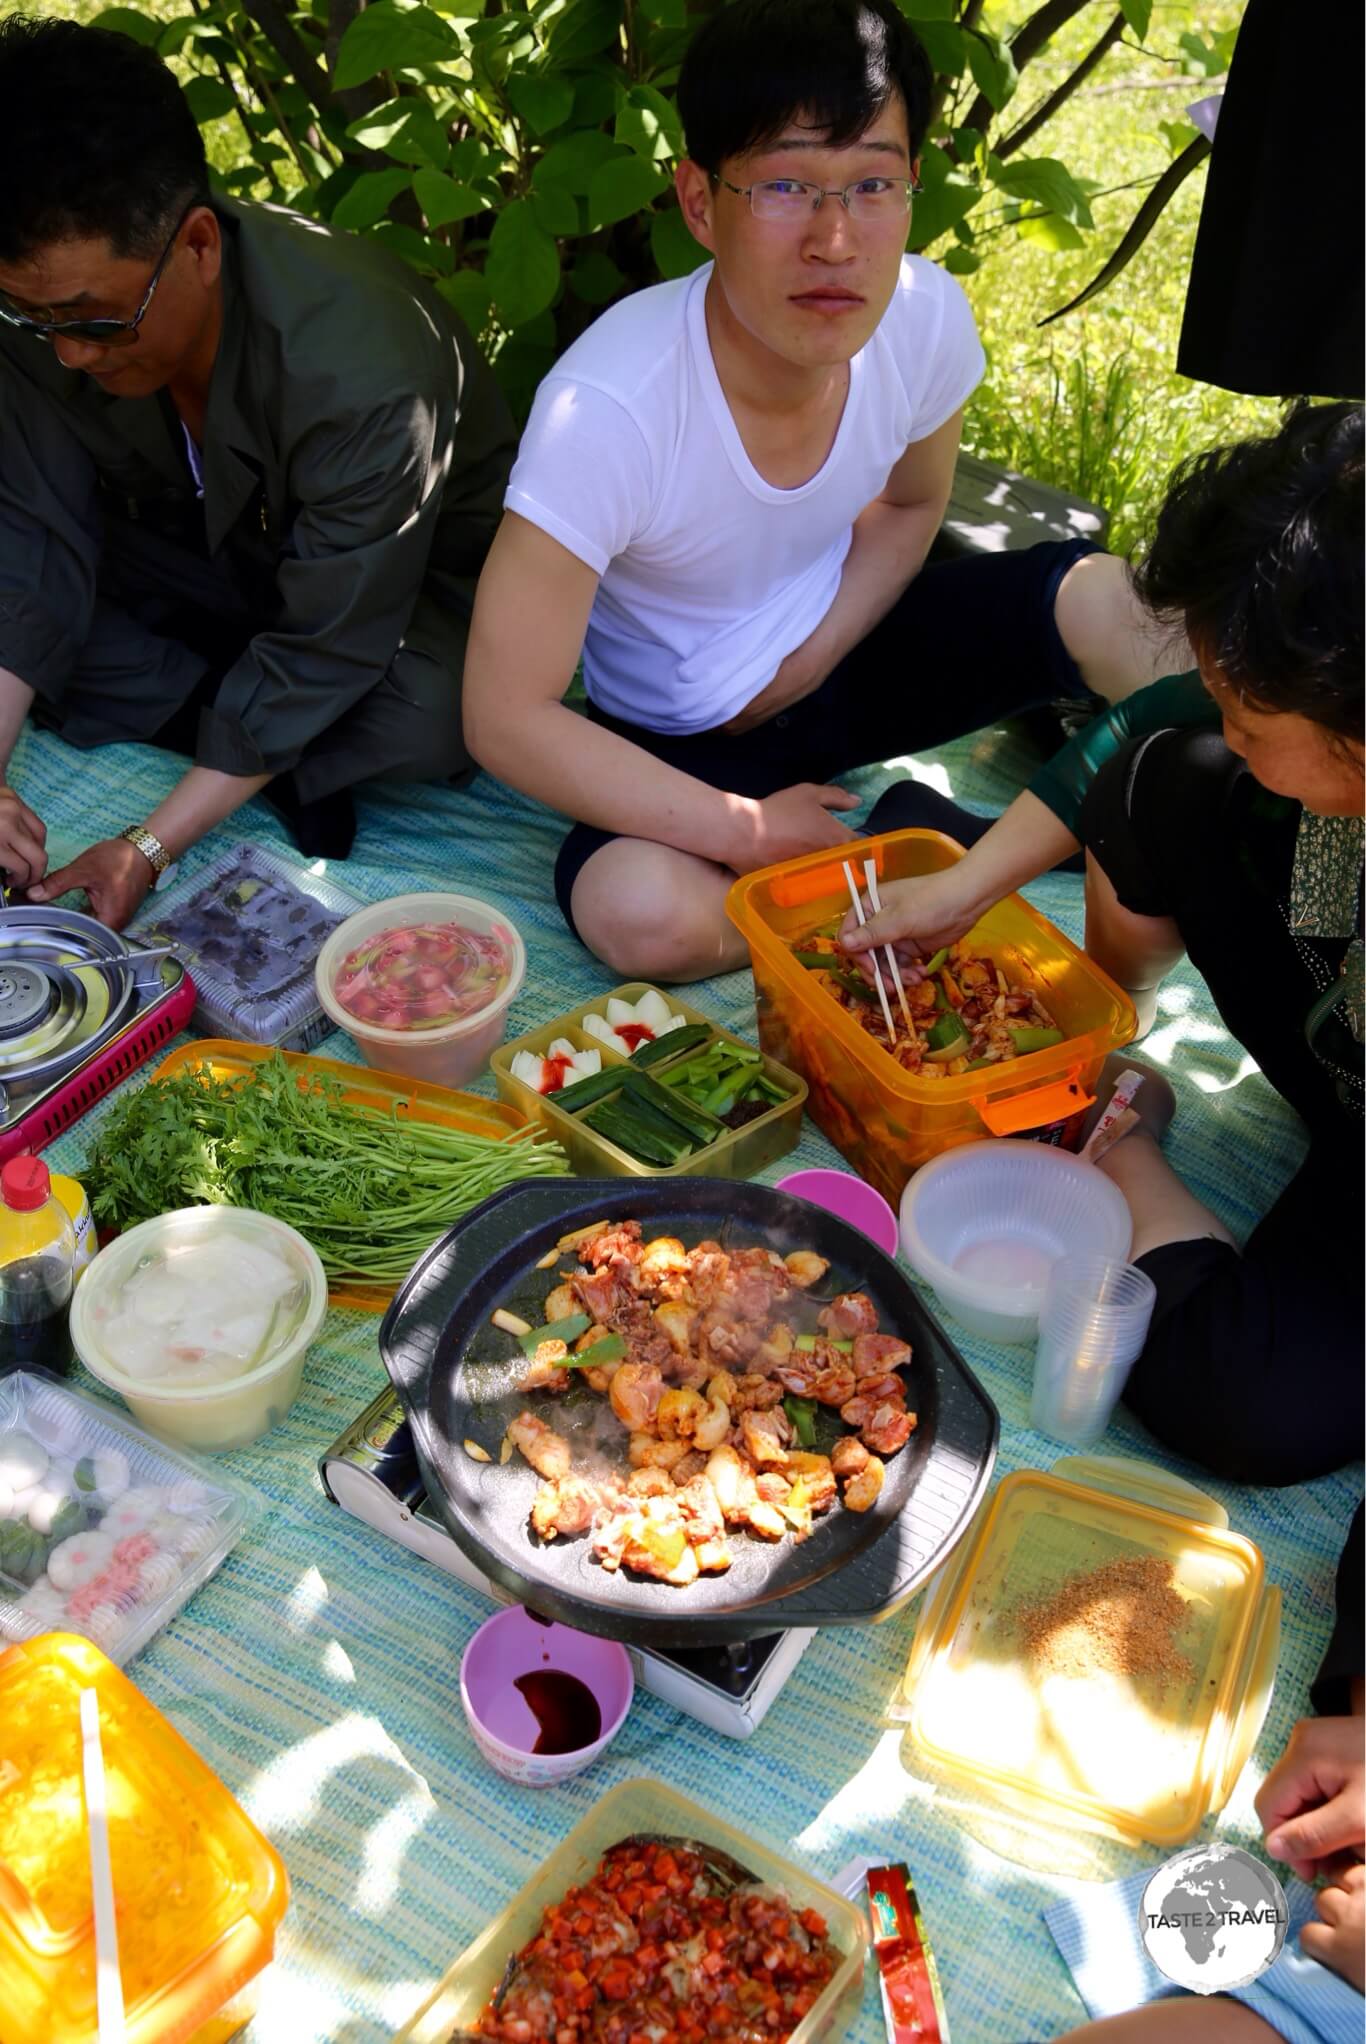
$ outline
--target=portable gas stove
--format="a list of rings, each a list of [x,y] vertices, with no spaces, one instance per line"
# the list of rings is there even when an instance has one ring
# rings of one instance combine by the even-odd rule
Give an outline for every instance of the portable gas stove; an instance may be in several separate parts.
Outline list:
[[[430,1505],[421,1478],[407,1422],[396,1394],[387,1385],[319,1461],[325,1494],[357,1519],[457,1578],[494,1604],[513,1601],[498,1585],[491,1583],[459,1548]],[[628,1647],[637,1681],[647,1690],[723,1735],[744,1740],[757,1729],[816,1632],[808,1627],[726,1645],[663,1650]]]
[[[89,916],[55,907],[25,905],[0,908],[0,1160],[45,1146],[184,1027],[195,1005],[195,988],[182,963],[171,956],[124,964],[130,950],[121,937]]]

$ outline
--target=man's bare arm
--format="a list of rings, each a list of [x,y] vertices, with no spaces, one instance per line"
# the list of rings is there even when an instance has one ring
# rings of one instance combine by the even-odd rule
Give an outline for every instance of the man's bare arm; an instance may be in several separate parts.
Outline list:
[[[839,839],[847,834],[828,812],[853,803],[839,790],[784,791],[766,804],[718,790],[655,759],[643,749],[566,708],[563,701],[578,660],[598,580],[593,570],[528,521],[509,511],[504,518],[481,575],[466,657],[463,694],[466,744],[479,763],[500,779],[569,816],[619,835],[653,840],[741,870]]]

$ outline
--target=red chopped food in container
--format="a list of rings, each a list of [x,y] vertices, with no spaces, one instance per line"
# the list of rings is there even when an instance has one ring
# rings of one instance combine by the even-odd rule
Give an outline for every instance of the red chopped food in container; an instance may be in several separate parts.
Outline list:
[[[514,956],[510,934],[498,927],[483,933],[454,922],[408,925],[385,930],[361,943],[342,960],[331,988],[339,1007],[371,1028],[418,1031],[438,1029],[477,1015],[496,1001],[510,980]]]
[[[545,1909],[540,1930],[516,1957],[478,2022],[477,2035],[510,2043],[638,2044],[784,2044],[814,2005],[842,1962],[822,1916],[813,1909],[798,1910],[773,1887],[736,1879],[738,1869],[683,1840],[639,1837],[622,1841],[606,1853],[590,1880]]]

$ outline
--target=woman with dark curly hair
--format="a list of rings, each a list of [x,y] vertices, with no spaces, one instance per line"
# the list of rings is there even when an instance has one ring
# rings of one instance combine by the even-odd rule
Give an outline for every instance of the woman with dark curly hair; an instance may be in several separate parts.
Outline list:
[[[985,905],[1083,843],[1088,853],[1087,950],[1132,992],[1148,1027],[1161,978],[1185,952],[1203,975],[1226,1027],[1305,1123],[1307,1158],[1240,1252],[1222,1223],[1184,1187],[1159,1150],[1171,1094],[1156,1078],[1140,1091],[1158,1110],[1103,1159],[1134,1216],[1133,1257],[1156,1283],[1158,1298],[1148,1342],[1126,1386],[1126,1403],[1164,1443],[1233,1479],[1283,1485],[1332,1471],[1362,1452],[1362,903],[1362,409],[1344,403],[1297,409],[1276,435],[1202,454],[1175,476],[1136,586],[1153,613],[1182,623],[1199,658],[1199,676],[1158,683],[1088,730],[947,876],[903,885],[863,933],[845,932],[850,951],[892,938],[912,957],[963,932]]]

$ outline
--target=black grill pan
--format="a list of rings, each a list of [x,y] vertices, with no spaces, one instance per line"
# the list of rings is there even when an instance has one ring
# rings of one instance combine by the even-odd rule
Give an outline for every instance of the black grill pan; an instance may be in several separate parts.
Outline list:
[[[645,1647],[692,1646],[741,1640],[792,1627],[864,1623],[886,1616],[912,1596],[963,1533],[991,1474],[998,1431],[997,1410],[896,1264],[846,1222],[761,1184],[700,1178],[616,1179],[529,1184],[505,1189],[455,1226],[417,1264],[384,1316],[379,1338],[382,1359],[403,1404],[430,1499],[462,1551],[518,1601],[571,1626]],[[920,1421],[906,1448],[889,1461],[883,1492],[872,1511],[859,1515],[836,1508],[819,1520],[807,1542],[771,1545],[741,1532],[731,1535],[732,1568],[683,1589],[603,1568],[592,1559],[587,1538],[540,1543],[527,1518],[539,1479],[519,1455],[500,1465],[498,1444],[512,1415],[525,1404],[572,1437],[575,1421],[603,1419],[592,1396],[566,1412],[550,1394],[517,1395],[508,1365],[517,1344],[489,1324],[494,1309],[505,1305],[535,1325],[557,1270],[534,1268],[561,1236],[588,1223],[639,1218],[646,1236],[675,1234],[689,1247],[708,1236],[736,1249],[761,1240],[781,1253],[807,1247],[831,1260],[821,1291],[864,1290],[876,1301],[881,1328],[911,1342],[910,1401]],[[495,1456],[483,1464],[465,1451],[471,1438]],[[618,1428],[610,1446],[624,1467],[625,1436]]]

